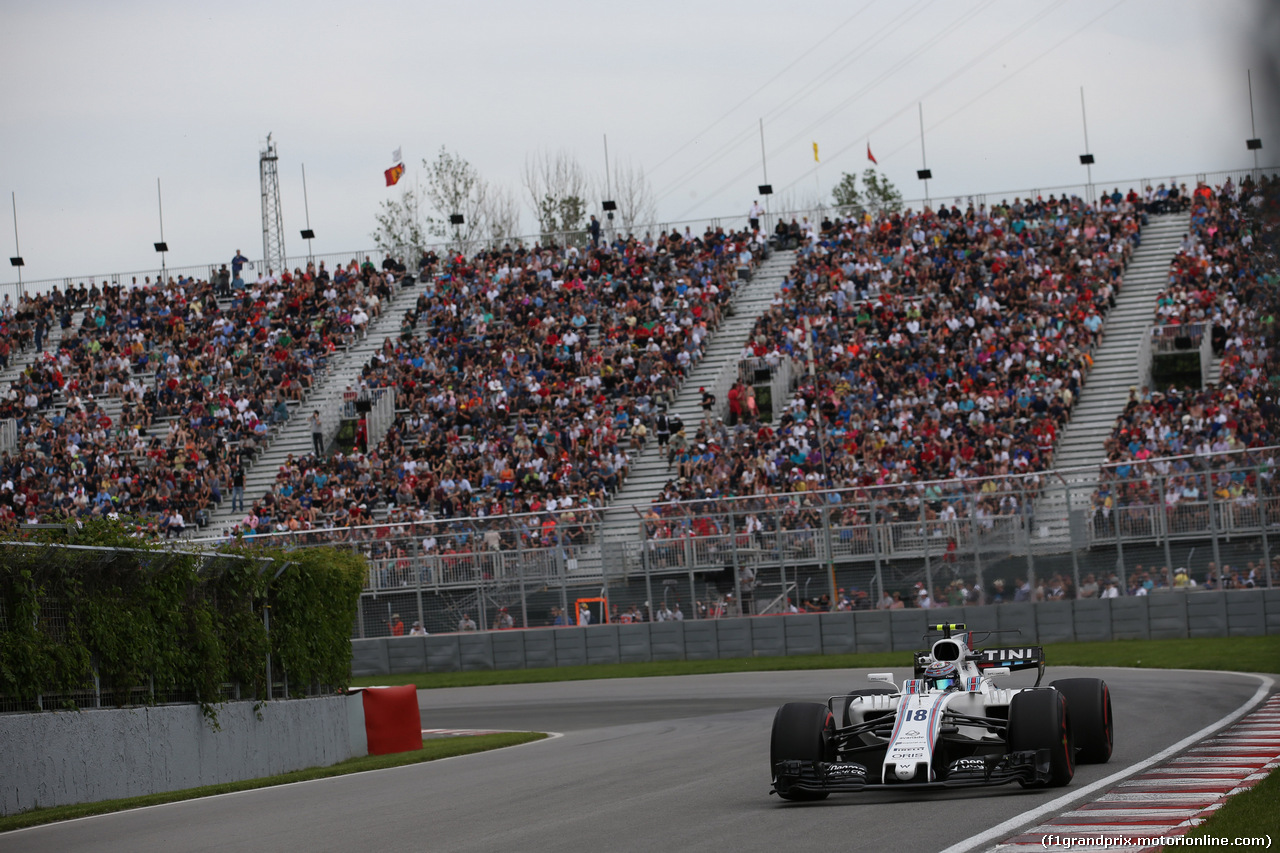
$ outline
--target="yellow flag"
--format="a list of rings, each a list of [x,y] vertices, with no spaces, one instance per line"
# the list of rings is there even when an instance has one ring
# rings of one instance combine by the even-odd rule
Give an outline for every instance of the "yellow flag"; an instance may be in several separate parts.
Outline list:
[[[813,146],[813,153],[815,162],[819,162],[819,153],[818,144],[815,140],[812,144]]]

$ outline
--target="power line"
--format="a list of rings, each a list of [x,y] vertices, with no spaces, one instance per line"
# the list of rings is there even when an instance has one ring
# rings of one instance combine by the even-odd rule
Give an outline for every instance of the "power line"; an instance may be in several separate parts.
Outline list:
[[[668,155],[651,168],[650,173],[655,172],[676,156],[695,143],[704,135],[757,95],[806,58],[816,49],[834,36],[874,4],[875,0],[869,0],[865,5],[832,30],[828,34],[805,50],[802,54],[771,77],[754,91],[745,97],[689,140]]]
[[[840,57],[836,62],[830,65],[774,107],[763,114],[762,118],[772,119],[781,115],[801,102],[822,85],[822,81],[828,81],[862,57],[864,49],[905,25],[909,20],[932,4],[935,0],[919,0],[909,7]],[[667,188],[657,193],[657,202],[686,187],[690,179],[698,174],[709,163],[719,159],[726,153],[754,136],[757,127],[754,123],[748,126],[668,183]]]
[[[993,4],[996,0],[987,0],[983,4],[961,15],[950,24],[890,66],[852,95],[842,101],[822,116],[810,123],[780,145],[775,147],[775,151],[784,150],[809,134],[812,129],[859,99],[915,60],[920,54],[929,49],[954,31],[969,19],[979,14]],[[712,193],[700,200],[699,204],[717,196],[739,182],[750,169],[740,173]],[[690,208],[677,218],[683,218],[694,209]],[[954,78],[952,77],[937,85],[942,85]],[[805,173],[806,177],[812,173],[812,169]],[[795,181],[786,188],[794,185]]]
[[[1043,59],[1123,4],[1127,0],[1120,0],[1044,51],[1039,53],[1021,66],[1008,74],[977,95],[928,126],[927,130],[933,130],[959,114],[1036,63]],[[913,144],[914,140],[908,140],[882,156],[890,158],[908,146]],[[836,157],[851,148],[852,144],[837,152]],[[793,184],[803,180],[805,176],[795,179]]]

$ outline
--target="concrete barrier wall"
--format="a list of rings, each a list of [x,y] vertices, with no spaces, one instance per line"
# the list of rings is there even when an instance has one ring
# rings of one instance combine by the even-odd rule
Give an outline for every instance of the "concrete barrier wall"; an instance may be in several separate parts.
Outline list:
[[[130,797],[267,776],[310,767],[331,765],[366,752],[363,709],[359,696],[266,702],[256,711],[252,702],[233,702],[218,708],[219,730],[214,731],[197,705],[0,715],[0,742],[5,754],[0,765],[0,814],[11,814],[26,809]]]
[[[646,661],[697,660],[743,657],[907,651],[925,647],[925,625],[943,622],[963,622],[973,631],[999,630],[1012,632],[991,638],[990,645],[1261,635],[1280,633],[1280,590],[1241,590],[1187,593],[1167,592],[1137,597],[944,608],[932,610],[864,611],[729,619],[562,628],[409,638],[354,640],[353,675],[362,676],[411,671],[407,667],[425,662],[427,672]]]

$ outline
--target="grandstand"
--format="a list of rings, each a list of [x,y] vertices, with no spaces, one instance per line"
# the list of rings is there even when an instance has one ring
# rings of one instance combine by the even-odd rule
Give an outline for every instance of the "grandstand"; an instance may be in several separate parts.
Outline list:
[[[1268,584],[1277,496],[1255,448],[1275,443],[1275,404],[1267,399],[1275,271],[1256,222],[1275,194],[1226,182],[1169,199],[1139,186],[1097,200],[1038,192],[876,214],[783,216],[766,233],[712,223],[699,233],[666,226],[642,237],[616,235],[595,249],[581,239],[425,255],[416,270],[382,257],[233,282],[182,276],[162,284],[83,286],[3,306],[0,416],[11,422],[0,473],[0,516],[7,523],[116,513],[137,520],[150,535],[189,535],[214,545],[231,533],[296,542],[346,541],[373,559],[364,632],[376,634],[383,605],[421,614],[432,631],[451,629],[460,613],[520,605],[525,626],[570,603],[571,589],[607,589],[623,610],[677,595],[691,615],[792,608],[891,605],[894,597],[970,603],[997,598],[997,579],[1019,594],[1070,597],[1091,573],[1127,585],[1125,566],[1138,554],[1158,563],[1172,587],[1176,541],[1155,504],[1135,502],[1126,452],[1109,425],[1152,408],[1150,361],[1169,344],[1209,354],[1200,373],[1211,399],[1180,393],[1179,421],[1229,409],[1203,444],[1164,444],[1142,455],[1221,454],[1185,499],[1225,502],[1177,514],[1185,543],[1212,541],[1215,566],[1222,566],[1221,533]],[[1248,399],[1247,439],[1233,412]]]

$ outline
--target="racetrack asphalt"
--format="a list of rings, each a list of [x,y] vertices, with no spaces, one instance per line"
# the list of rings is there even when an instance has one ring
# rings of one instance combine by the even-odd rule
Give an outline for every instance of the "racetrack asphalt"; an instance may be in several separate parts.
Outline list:
[[[146,808],[0,834],[2,851],[116,851],[138,853],[189,851],[346,851],[363,849],[433,851],[556,851],[560,853],[672,850],[764,851],[821,849],[939,851],[1145,759],[1241,707],[1258,690],[1258,679],[1230,673],[1050,667],[1044,678],[1102,676],[1111,687],[1116,726],[1116,749],[1109,764],[1079,766],[1070,788],[1026,791],[1017,786],[932,792],[835,795],[820,803],[789,804],[769,795],[768,742],[774,710],[786,701],[815,701],[870,684],[863,670],[792,671],[570,682],[419,691],[425,728],[511,729],[556,732],[564,736],[524,746],[387,770]],[[1029,685],[1028,675],[1018,674],[1001,685]],[[910,671],[894,669],[899,682]]]

